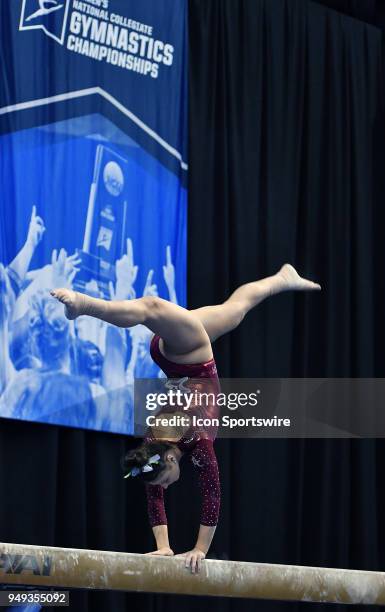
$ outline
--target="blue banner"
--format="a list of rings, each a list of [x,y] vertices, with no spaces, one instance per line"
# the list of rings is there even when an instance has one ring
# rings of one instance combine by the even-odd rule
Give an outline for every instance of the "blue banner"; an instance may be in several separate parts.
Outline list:
[[[0,44],[3,69],[0,80],[0,184],[2,193],[0,215],[0,416],[131,434],[133,430],[133,385],[135,377],[156,377],[162,375],[149,356],[150,331],[141,325],[123,330],[83,315],[72,322],[65,318],[63,308],[49,293],[54,287],[65,287],[106,299],[131,299],[152,294],[186,305],[187,159],[187,8],[185,0],[24,0],[18,1],[0,0]]]

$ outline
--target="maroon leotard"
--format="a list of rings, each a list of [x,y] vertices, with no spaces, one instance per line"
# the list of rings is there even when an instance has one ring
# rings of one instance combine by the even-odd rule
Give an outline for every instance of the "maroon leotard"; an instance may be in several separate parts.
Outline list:
[[[215,526],[218,520],[220,505],[220,484],[218,467],[213,445],[216,434],[216,427],[194,428],[190,427],[178,442],[173,442],[191,461],[198,474],[198,483],[202,498],[201,525]],[[160,351],[159,346],[160,337],[156,334],[152,339],[150,347],[151,356],[155,363],[161,368],[168,378],[179,378],[188,377],[194,379],[202,378],[206,379],[201,390],[199,384],[194,385],[195,389],[210,393],[218,393],[220,388],[216,365],[214,359],[198,364],[180,364],[172,362],[165,358]],[[151,526],[167,524],[167,519],[164,504],[163,489],[161,485],[154,485],[146,484],[147,501],[149,518]],[[193,410],[198,417],[213,417],[217,415],[217,407],[215,402],[208,406],[192,405],[189,410]],[[152,440],[152,436],[148,436],[145,440]]]

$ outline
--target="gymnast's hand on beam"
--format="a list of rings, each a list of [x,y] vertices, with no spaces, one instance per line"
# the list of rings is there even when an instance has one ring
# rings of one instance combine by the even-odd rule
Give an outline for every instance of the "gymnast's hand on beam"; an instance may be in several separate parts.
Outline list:
[[[148,555],[152,555],[169,556],[174,556],[174,553],[172,549],[168,547],[164,547],[159,549],[158,550],[147,553],[144,554]]]
[[[190,551],[176,555],[174,556],[185,558],[185,568],[191,568],[191,573],[199,572],[201,568],[201,561],[205,559],[205,554],[201,549],[195,548]]]

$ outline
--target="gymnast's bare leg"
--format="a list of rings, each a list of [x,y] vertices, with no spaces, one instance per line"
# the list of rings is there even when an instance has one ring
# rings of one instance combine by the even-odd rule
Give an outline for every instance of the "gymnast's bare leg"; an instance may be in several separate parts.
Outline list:
[[[81,315],[89,315],[120,327],[127,328],[139,324],[144,324],[152,331],[160,336],[163,342],[162,351],[170,360],[184,364],[204,362],[213,357],[211,345],[218,337],[236,328],[248,312],[268,297],[289,290],[307,291],[320,290],[320,285],[301,277],[291,265],[285,264],[275,275],[242,285],[222,304],[189,310],[158,297],[144,297],[136,299],[120,301],[109,301],[91,297],[68,289],[55,289],[50,293],[64,304],[66,317],[72,320]]]
[[[72,320],[81,315],[87,315],[95,317],[114,325],[124,328],[131,327],[142,323],[154,333],[159,335],[161,339],[160,347],[165,356],[174,361],[185,364],[209,361],[213,356],[210,339],[201,321],[188,310],[178,305],[158,297],[148,296],[136,299],[118,301],[109,301],[91,297],[68,289],[56,289],[50,292],[56,298],[64,304],[66,317]]]
[[[285,291],[317,291],[321,289],[320,285],[299,276],[294,267],[289,264],[285,264],[275,275],[256,281],[245,284],[236,289],[224,303],[216,305],[203,307],[189,311],[200,319],[208,334],[211,342],[236,328],[241,322],[249,311],[264,300],[269,297]]]

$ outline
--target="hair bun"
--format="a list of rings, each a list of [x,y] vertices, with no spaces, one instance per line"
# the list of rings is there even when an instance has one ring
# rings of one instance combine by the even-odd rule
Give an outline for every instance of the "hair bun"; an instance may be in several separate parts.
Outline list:
[[[136,462],[138,468],[146,464],[147,460],[147,452],[146,454],[143,448],[140,447],[132,451],[132,461]]]
[[[142,467],[146,463],[144,455],[139,449],[135,449],[128,452],[122,461],[122,469],[128,471],[134,467]]]

